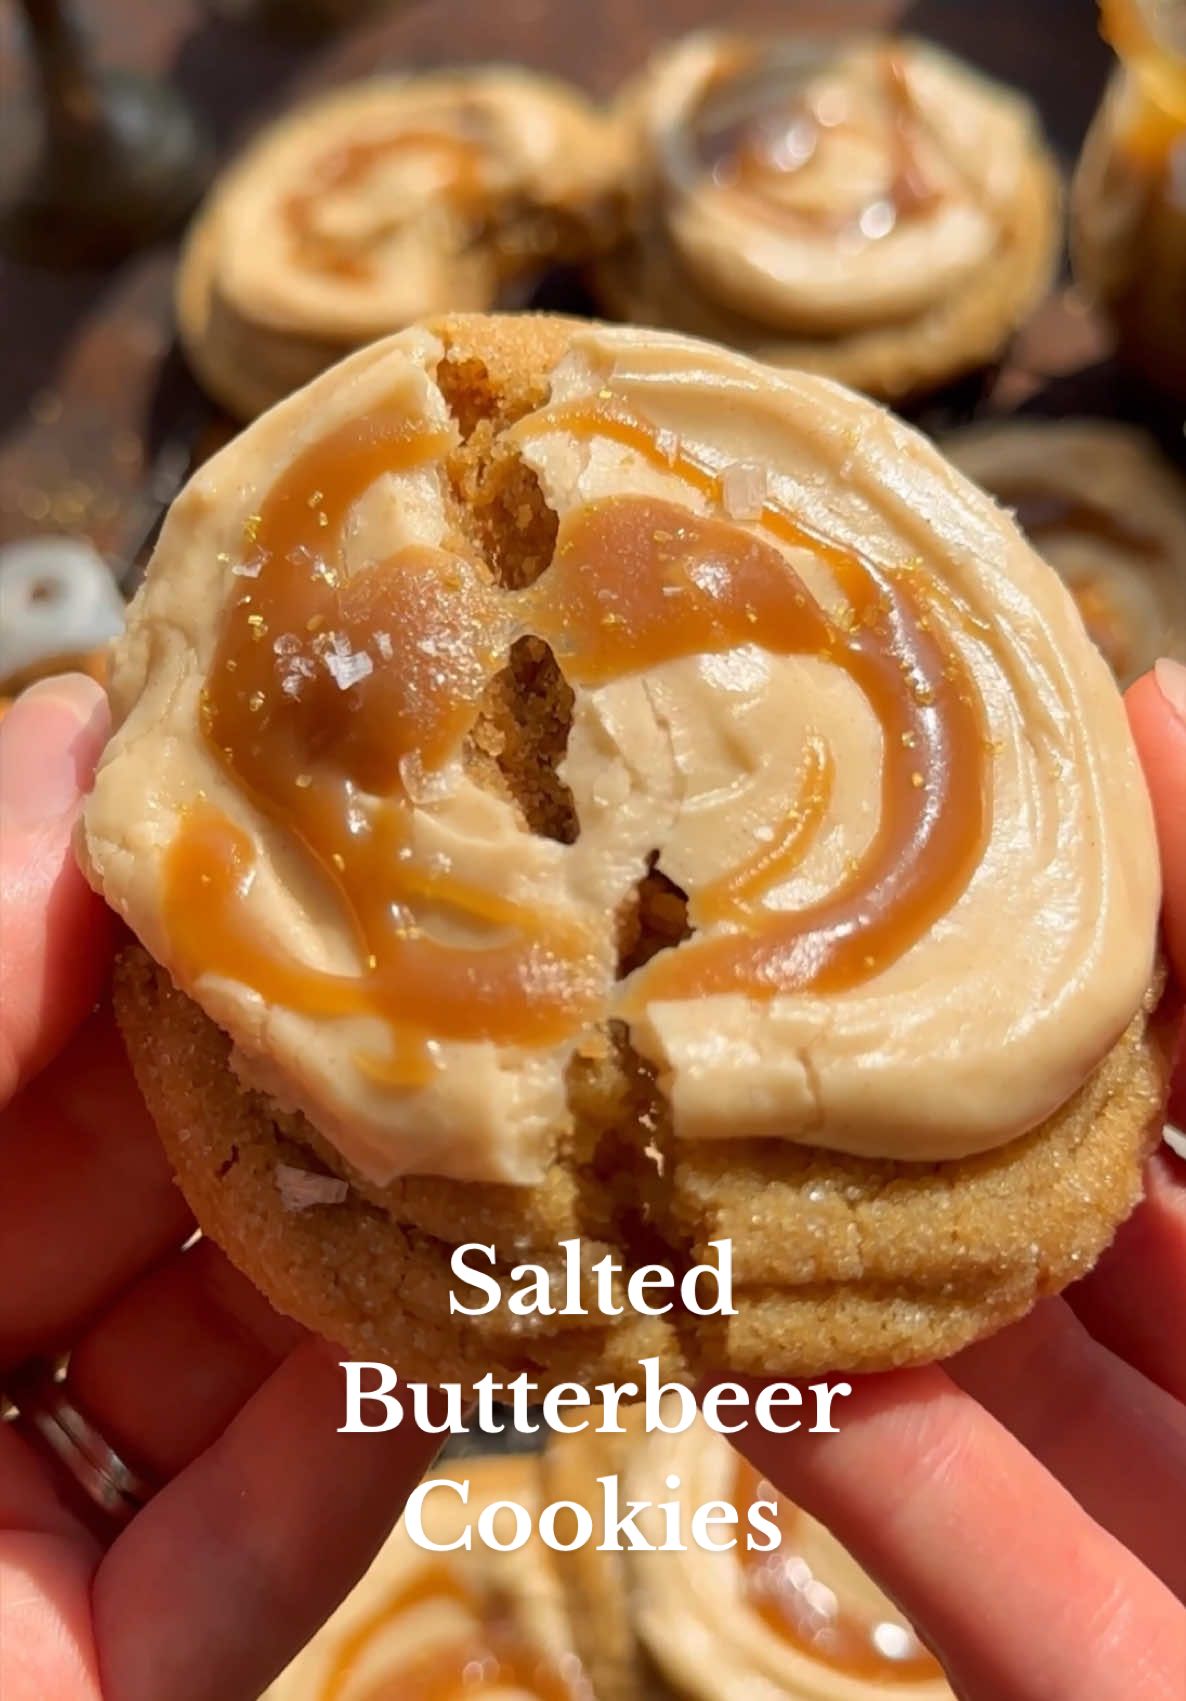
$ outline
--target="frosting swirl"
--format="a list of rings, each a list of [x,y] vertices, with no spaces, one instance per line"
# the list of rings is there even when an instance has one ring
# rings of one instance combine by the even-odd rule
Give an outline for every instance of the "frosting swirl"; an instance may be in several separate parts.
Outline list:
[[[307,1114],[355,1166],[379,1181],[410,1172],[527,1182],[538,1177],[565,1123],[565,1070],[583,1036],[616,1017],[657,1070],[679,1138],[778,1136],[850,1152],[933,1160],[998,1146],[1054,1110],[1087,1076],[1136,1011],[1150,976],[1159,887],[1149,811],[1118,697],[1064,590],[1004,516],[908,429],[848,392],[673,336],[595,327],[575,329],[546,403],[503,435],[536,477],[560,528],[553,559],[532,585],[501,587],[453,519],[446,468],[458,435],[434,376],[442,346],[418,331],[371,349],[259,424],[201,473],[172,512],[115,673],[119,728],[86,813],[91,873],[168,969],[235,1038],[246,1077]],[[561,767],[577,830],[545,838],[468,766],[465,741],[485,695],[522,641],[549,644],[572,704]],[[614,918],[654,866],[686,894],[693,937],[620,978]]]
[[[856,40],[838,47],[791,40],[767,42],[704,34],[690,38],[657,63],[638,97],[654,163],[657,214],[662,230],[687,273],[709,300],[778,333],[827,337],[916,318],[947,299],[998,255],[1036,135],[1027,105],[929,46],[911,40]]]
[[[622,1491],[632,1499],[657,1502],[667,1497],[664,1483],[677,1476],[679,1500],[685,1508],[720,1501],[743,1514],[737,1527],[716,1534],[718,1542],[735,1536],[737,1547],[713,1554],[689,1542],[681,1552],[663,1550],[628,1556],[637,1633],[669,1683],[688,1701],[748,1701],[786,1696],[794,1701],[869,1701],[876,1695],[903,1701],[948,1701],[951,1693],[939,1666],[898,1611],[825,1528],[764,1484],[707,1425],[698,1424],[681,1435],[640,1434],[634,1444]],[[776,1503],[780,1545],[771,1554],[748,1550],[744,1508],[756,1499]],[[662,1539],[653,1508],[638,1517],[640,1527]]]
[[[398,1695],[401,1701],[456,1701],[457,1696],[496,1696],[505,1701],[591,1701],[591,1691],[572,1646],[563,1597],[548,1551],[536,1535],[518,1551],[496,1552],[473,1536],[471,1549],[436,1554],[416,1546],[401,1523],[346,1601],[267,1691],[263,1701],[378,1701]],[[451,1488],[429,1493],[421,1510],[425,1536],[437,1544],[456,1543],[488,1507],[505,1500],[521,1506],[535,1519],[542,1499],[534,1461],[485,1459],[446,1474],[469,1481],[466,1505]],[[512,1526],[495,1520],[499,1539],[506,1539]]]
[[[378,337],[435,311],[491,307],[502,289],[575,245],[583,254],[605,237],[612,219],[619,168],[613,132],[575,90],[510,66],[361,83],[298,110],[265,132],[224,180],[214,205],[215,251],[209,261],[221,310],[268,332],[281,331],[348,345]]]

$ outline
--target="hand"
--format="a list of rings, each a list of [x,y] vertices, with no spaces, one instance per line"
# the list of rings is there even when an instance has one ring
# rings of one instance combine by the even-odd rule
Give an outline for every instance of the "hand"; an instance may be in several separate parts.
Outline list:
[[[1002,1333],[935,1367],[853,1379],[854,1394],[837,1409],[840,1434],[779,1438],[754,1427],[737,1441],[767,1478],[830,1527],[908,1615],[941,1659],[958,1694],[978,1701],[1182,1701],[1186,1674],[1186,1164],[1163,1151],[1149,1165],[1147,1199],[1089,1278]],[[1129,713],[1154,802],[1166,885],[1164,919],[1167,948],[1179,986],[1186,986],[1186,668],[1162,662],[1128,693]],[[1186,1120],[1183,1069],[1179,1068],[1175,1114]]]
[[[0,1383],[28,1358],[70,1352],[69,1395],[128,1464],[162,1488],[121,1532],[91,1510],[66,1472],[18,1422],[0,1424],[0,1693],[6,1701],[228,1701],[255,1696],[313,1632],[368,1564],[439,1443],[414,1431],[361,1437],[337,1435],[343,1391],[334,1353],[276,1314],[209,1241],[181,1251],[194,1227],[134,1085],[111,1014],[101,1003],[115,935],[111,916],[85,885],[70,851],[71,827],[108,728],[103,694],[91,681],[75,675],[30,690],[0,724],[0,1291]]]

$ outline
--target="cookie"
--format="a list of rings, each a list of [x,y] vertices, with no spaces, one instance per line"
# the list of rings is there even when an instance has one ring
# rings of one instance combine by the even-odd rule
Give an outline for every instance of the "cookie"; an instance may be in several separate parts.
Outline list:
[[[403,1520],[350,1595],[265,1694],[262,1701],[362,1701],[382,1694],[415,1696],[458,1693],[476,1687],[536,1695],[543,1701],[591,1701],[576,1658],[567,1611],[547,1547],[535,1534],[516,1551],[496,1552],[472,1533],[469,1547],[439,1554],[416,1544]],[[499,1542],[514,1539],[514,1512],[494,1509],[507,1500],[535,1521],[542,1501],[536,1460],[488,1457],[443,1464],[427,1482],[460,1483],[468,1494],[464,1504],[454,1487],[431,1487],[418,1516],[427,1539],[438,1544],[457,1543],[487,1514]]]
[[[202,470],[172,509],[112,673],[116,730],[84,815],[83,866],[142,941],[121,964],[116,1003],[135,1070],[197,1219],[278,1305],[351,1350],[433,1380],[527,1373],[542,1383],[630,1379],[652,1354],[669,1376],[714,1370],[806,1374],[924,1362],[1003,1325],[1090,1267],[1134,1204],[1164,1107],[1168,1041],[1156,1016],[1158,875],[1150,813],[1118,694],[1065,589],[1004,514],[901,422],[839,387],[676,336],[541,319],[451,318],[371,347],[259,422]],[[732,1242],[734,1315],[596,1310],[596,1262],[615,1259],[614,1304],[637,1268],[713,1262],[718,1241]],[[526,1261],[560,1280],[562,1240],[582,1241],[581,1316],[516,1306],[512,1270]],[[450,1313],[456,1247],[490,1244],[499,1302],[480,1316]]]
[[[702,33],[665,48],[622,99],[622,120],[637,159],[629,236],[596,270],[605,306],[623,318],[713,338],[773,363],[821,373],[888,400],[909,399],[993,363],[1052,280],[1061,237],[1061,184],[1033,110],[1021,97],[920,40],[873,37],[833,42]]]
[[[585,263],[613,242],[621,225],[623,172],[620,132],[573,87],[513,66],[491,66],[359,82],[299,106],[262,132],[216,185],[190,232],[178,271],[175,306],[181,341],[194,372],[211,395],[238,418],[251,419],[357,346],[442,310],[482,310],[523,300],[546,269],[558,263]]]
[[[971,428],[948,437],[942,446],[953,462],[1012,511],[1039,553],[1060,573],[1075,599],[1089,633],[1122,685],[1128,685],[1163,655],[1186,657],[1186,483],[1144,431],[1109,421],[1018,419]]]
[[[821,1524],[780,1496],[701,1421],[680,1435],[640,1434],[632,1444],[621,1487],[625,1498],[650,1503],[637,1522],[656,1550],[622,1554],[631,1620],[642,1647],[673,1695],[684,1701],[748,1701],[754,1694],[791,1701],[873,1701],[889,1692],[908,1701],[952,1701],[941,1667],[900,1612]],[[723,1550],[709,1553],[694,1540],[685,1540],[680,1551],[662,1551],[663,1514],[652,1508],[674,1499],[687,1529],[696,1509],[717,1501],[736,1510],[736,1522],[710,1525],[708,1538]],[[750,1509],[756,1501],[765,1506],[759,1518]]]

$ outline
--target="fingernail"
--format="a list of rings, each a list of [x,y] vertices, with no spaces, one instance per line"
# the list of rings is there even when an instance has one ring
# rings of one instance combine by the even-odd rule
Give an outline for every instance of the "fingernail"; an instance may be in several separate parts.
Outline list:
[[[1174,711],[1182,720],[1186,722],[1186,665],[1179,661],[1169,658],[1161,658],[1154,663],[1154,674],[1156,682],[1163,696]]]
[[[39,682],[25,690],[0,723],[0,814],[6,829],[23,831],[57,821],[74,809],[82,792],[88,787],[106,732],[106,707],[103,689],[85,674],[66,674]]]

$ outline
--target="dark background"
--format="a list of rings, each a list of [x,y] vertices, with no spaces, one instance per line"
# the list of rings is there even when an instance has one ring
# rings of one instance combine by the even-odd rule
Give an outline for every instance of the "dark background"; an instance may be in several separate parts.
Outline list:
[[[661,39],[707,23],[836,29],[904,20],[906,27],[932,36],[993,74],[1022,87],[1038,102],[1052,140],[1069,170],[1107,74],[1109,54],[1097,35],[1094,0],[923,0],[903,6],[890,0],[402,0],[349,29],[318,36],[292,28],[301,0],[284,0],[287,27],[267,21],[265,0],[76,0],[103,63],[138,69],[169,80],[187,95],[224,155],[260,119],[298,93],[377,70],[493,58],[515,59],[569,76],[600,94],[609,94]],[[134,551],[158,503],[146,486],[184,447],[220,430],[173,351],[170,294],[174,250],[166,247],[102,273],[60,274],[0,263],[0,540],[47,530],[81,533],[118,558]],[[1048,375],[1065,372],[1099,355],[1098,334],[1074,304],[1063,300],[1043,312],[1023,339],[1002,394],[1015,401]],[[15,0],[0,0],[0,170],[8,156],[3,135],[28,100],[29,69]]]

